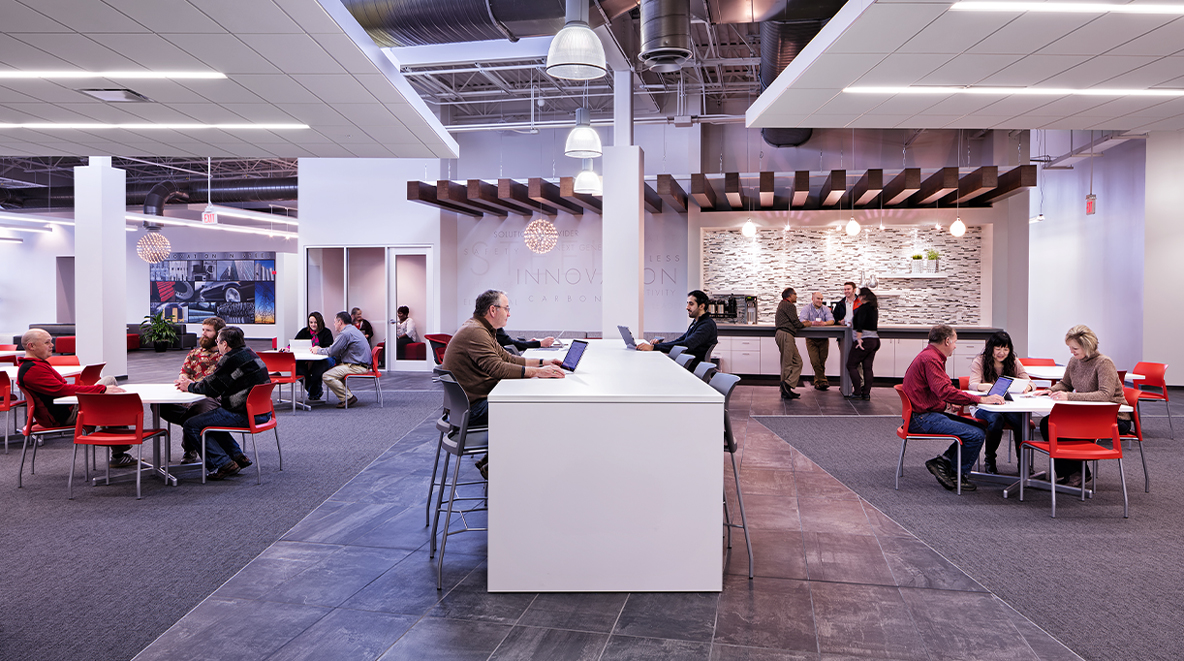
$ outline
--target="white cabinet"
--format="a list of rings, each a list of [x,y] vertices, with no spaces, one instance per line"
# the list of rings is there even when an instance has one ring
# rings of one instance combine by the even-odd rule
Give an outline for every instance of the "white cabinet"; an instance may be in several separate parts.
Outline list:
[[[894,342],[893,376],[897,378],[903,378],[909,366],[918,354],[926,347],[928,343],[926,339],[918,339],[896,338]]]
[[[732,337],[728,336],[717,336],[717,345],[709,358],[711,361],[716,363],[721,372],[731,372],[730,365],[732,361],[731,347]]]
[[[761,374],[761,353],[758,345],[754,350],[742,350],[733,349],[731,363],[731,367],[728,371],[734,374]]]
[[[962,376],[969,376],[971,364],[976,356],[984,350],[986,340],[959,340],[953,354],[947,360],[947,372],[952,379]]]
[[[780,376],[780,352],[775,337],[762,337],[760,345],[761,356],[760,367],[760,374]]]

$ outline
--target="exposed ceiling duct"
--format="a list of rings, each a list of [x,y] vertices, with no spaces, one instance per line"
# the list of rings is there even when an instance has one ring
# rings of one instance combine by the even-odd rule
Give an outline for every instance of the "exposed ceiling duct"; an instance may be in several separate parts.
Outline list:
[[[144,209],[143,213],[149,215],[164,215],[164,205],[173,199],[178,199],[182,201],[188,201],[189,197],[188,193],[179,188],[174,182],[162,182],[155,185],[147,194],[144,201]]]
[[[678,71],[693,53],[690,35],[690,9],[689,0],[642,0],[640,7],[640,26],[641,44],[639,58],[645,68],[656,71],[666,73]]]
[[[218,180],[212,182],[212,196],[206,180],[172,183],[158,184],[128,185],[127,190],[126,206],[144,205],[146,214],[161,215],[157,211],[149,210],[150,203],[153,209],[161,207],[169,200],[179,199],[194,203],[233,203],[278,201],[298,199],[298,177],[273,178]],[[9,191],[9,206],[24,209],[49,208],[74,208],[74,191],[72,186],[49,188],[28,188]],[[175,192],[169,192],[169,184],[175,187]]]
[[[821,29],[825,23],[824,19],[786,20],[769,20],[762,23],[760,45],[761,50],[760,75],[761,91],[767,88]],[[812,136],[812,128],[764,128],[761,134],[766,143],[776,147],[795,147],[805,143]]]

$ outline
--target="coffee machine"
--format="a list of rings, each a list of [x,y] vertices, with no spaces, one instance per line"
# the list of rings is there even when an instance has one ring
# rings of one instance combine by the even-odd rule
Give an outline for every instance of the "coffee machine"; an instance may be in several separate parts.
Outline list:
[[[756,324],[758,319],[758,312],[757,308],[758,298],[754,293],[744,292],[731,292],[727,293],[720,293],[710,297],[707,310],[710,317],[718,323],[731,324]]]

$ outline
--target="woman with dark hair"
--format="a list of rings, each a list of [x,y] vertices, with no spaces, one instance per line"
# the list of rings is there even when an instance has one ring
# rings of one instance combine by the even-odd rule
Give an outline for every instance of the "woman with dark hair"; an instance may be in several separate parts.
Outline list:
[[[981,354],[975,357],[970,367],[969,390],[983,392],[988,391],[1001,376],[1022,379],[1031,379],[1024,367],[1016,358],[1012,341],[1008,333],[1001,331],[989,337]],[[984,452],[985,472],[997,474],[997,452],[1005,425],[1016,432],[1014,439],[1018,457],[1020,439],[1018,432],[1023,424],[1021,414],[987,411],[980,408],[976,410],[974,416],[987,424]],[[1033,388],[1029,382],[1027,389]]]
[[[870,400],[871,389],[873,380],[873,365],[875,354],[880,347],[880,340],[878,336],[878,306],[877,297],[871,289],[862,286],[858,294],[859,305],[855,310],[852,323],[855,341],[850,351],[846,365],[852,384],[852,393],[846,398],[855,399]],[[860,374],[862,366],[862,381]]]
[[[308,360],[297,361],[297,373],[305,376],[304,383],[310,400],[320,400],[323,395],[322,374],[335,365],[334,358],[330,357],[325,360],[308,361]],[[308,326],[298,332],[294,339],[307,339],[312,340],[312,346],[329,347],[333,342],[333,335],[331,330],[327,328],[322,314],[317,310],[308,315]]]

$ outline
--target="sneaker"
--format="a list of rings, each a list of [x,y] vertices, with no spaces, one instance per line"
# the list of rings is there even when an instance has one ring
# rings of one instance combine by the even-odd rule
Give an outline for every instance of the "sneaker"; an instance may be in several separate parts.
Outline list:
[[[234,462],[238,465],[240,469],[248,467],[254,463],[244,454],[239,454],[234,457]]]
[[[975,491],[978,487],[972,482],[964,475],[963,475],[960,482],[962,491]]]
[[[231,460],[215,471],[211,472],[207,475],[207,480],[220,480],[238,473],[240,469],[239,465],[233,460]]]
[[[196,451],[191,450],[185,452],[182,460],[182,464],[193,464],[200,463],[201,461],[200,453]]]
[[[952,472],[947,461],[942,457],[938,456],[930,460],[925,463],[926,468],[935,476],[938,481],[945,489],[953,491],[957,488],[956,477]]]
[[[131,467],[139,462],[129,454],[125,453],[120,453],[112,456],[109,462],[109,467],[114,468],[118,468]]]

